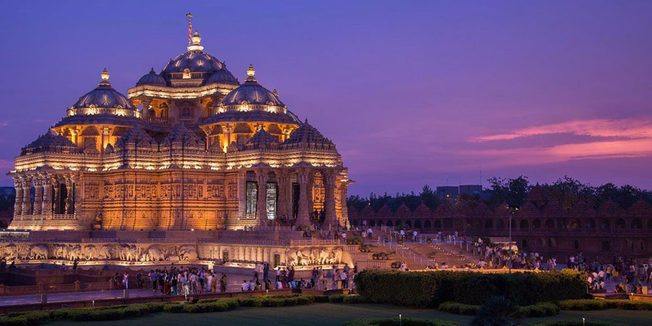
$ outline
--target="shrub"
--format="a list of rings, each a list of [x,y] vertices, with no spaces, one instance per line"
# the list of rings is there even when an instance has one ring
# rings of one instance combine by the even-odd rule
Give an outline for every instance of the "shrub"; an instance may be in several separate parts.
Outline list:
[[[519,307],[518,311],[518,315],[522,317],[540,317],[551,316],[559,314],[560,308],[556,305],[552,303],[538,303],[538,304]]]
[[[652,310],[652,303],[647,302],[624,300],[610,300],[588,299],[583,299],[579,300],[563,300],[558,302],[557,305],[563,310],[595,310],[614,309],[637,310]]]
[[[177,313],[184,312],[184,306],[183,304],[173,303],[169,303],[164,305],[163,310],[164,312],[173,313]]]
[[[450,301],[477,305],[482,304],[494,295],[508,297],[520,305],[530,305],[539,302],[553,302],[561,300],[585,298],[586,292],[586,287],[581,274],[571,271],[536,273],[488,274],[476,272],[438,271],[428,272],[406,272],[366,270],[357,275],[355,279],[357,289],[359,293],[375,303],[390,303],[399,305],[435,307],[444,302]]]
[[[43,311],[31,311],[33,312],[22,313],[18,313],[8,314],[8,316],[4,318],[0,318],[0,325],[5,326],[25,326],[38,325],[47,322],[50,318],[50,313]]]
[[[344,295],[341,295],[337,294],[339,295],[330,295],[328,299],[328,302],[331,303],[343,303],[344,301]]]
[[[505,325],[514,325],[514,319],[518,318],[518,306],[510,300],[504,297],[500,297],[496,296],[491,298],[484,304],[480,308],[475,318],[472,320],[471,325],[475,326],[494,325],[498,326]]]
[[[365,297],[360,295],[348,295],[343,297],[343,303],[348,304],[356,304],[367,303],[371,302]]]

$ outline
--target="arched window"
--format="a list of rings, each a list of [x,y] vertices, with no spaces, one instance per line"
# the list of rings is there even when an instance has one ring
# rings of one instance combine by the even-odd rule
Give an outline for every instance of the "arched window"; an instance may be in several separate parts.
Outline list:
[[[589,219],[586,221],[585,228],[588,230],[594,230],[596,227],[596,223],[594,219]]]
[[[493,229],[493,220],[491,219],[486,219],[484,225],[485,223],[485,229],[489,229],[487,230]]]
[[[420,229],[422,228],[422,224],[420,220],[416,220],[414,223],[414,227]]]
[[[642,229],[642,223],[640,219],[638,218],[634,218],[631,222],[631,228],[634,229]]]
[[[439,221],[438,219],[434,221],[434,228],[436,229],[440,229],[442,228],[442,224],[440,219]]]
[[[536,229],[540,229],[541,227],[541,223],[540,219],[535,219],[533,222],[533,228]]]
[[[525,231],[527,231],[529,228],[529,223],[526,219],[520,221],[520,225],[519,226],[520,230]]]
[[[431,229],[432,226],[430,220],[426,220],[424,223],[424,228],[427,229]]]
[[[624,229],[626,227],[626,223],[625,223],[624,219],[620,218],[621,219],[618,219],[616,223],[616,227],[619,229]]]
[[[554,221],[551,219],[547,219],[545,222],[545,227],[548,229],[554,229]]]

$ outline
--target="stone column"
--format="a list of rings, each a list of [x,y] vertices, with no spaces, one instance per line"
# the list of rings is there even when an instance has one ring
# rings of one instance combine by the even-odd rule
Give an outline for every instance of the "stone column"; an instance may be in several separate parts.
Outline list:
[[[58,177],[54,177],[52,180],[53,187],[54,191],[53,192],[53,196],[52,200],[54,204],[52,205],[53,209],[53,214],[57,214],[57,212],[59,209],[60,202],[59,198],[60,194],[60,190]]]
[[[309,216],[312,212],[312,205],[310,205],[311,200],[310,199],[311,195],[309,187],[310,183],[309,181],[310,177],[309,171],[305,169],[301,169],[298,171],[299,193],[299,200],[298,215],[296,225],[311,225]]]
[[[341,182],[340,185],[340,191],[341,213],[341,219],[340,223],[347,227],[349,226],[348,213],[347,196],[347,192],[348,188],[346,182]]]
[[[15,192],[14,218],[22,214],[22,210],[23,190],[23,181],[19,178],[14,178]]]
[[[276,170],[277,184],[277,194],[278,194],[276,218],[285,217],[291,216],[287,214],[288,210],[288,201],[287,192],[286,188],[288,187],[288,178],[287,171],[283,169]]]
[[[49,177],[45,177],[42,182],[42,189],[43,197],[42,201],[41,214],[44,215],[50,215],[53,213],[52,208],[52,198],[51,194],[52,190],[52,179]]]
[[[257,182],[258,188],[257,201],[256,210],[258,221],[258,225],[265,226],[267,221],[266,202],[266,189],[268,178],[268,169],[260,169],[256,171]]]
[[[67,214],[71,214],[73,210],[73,184],[70,178],[66,176],[65,180],[66,192],[65,206],[64,213]]]
[[[31,186],[31,177],[27,177],[24,181],[22,191],[23,189],[22,206],[22,215],[31,215],[32,213],[31,209],[32,205],[30,196]]]
[[[323,173],[324,177],[325,199],[324,205],[325,211],[325,224],[334,226],[339,224],[336,214],[335,209],[335,196],[336,176],[334,171],[330,170]]]
[[[246,170],[241,170],[236,174],[237,182],[238,210],[239,214],[238,218],[243,219],[241,218],[246,218]]]
[[[40,176],[39,178],[35,180],[35,196],[33,208],[34,215],[40,215],[42,210],[43,192],[43,180]]]

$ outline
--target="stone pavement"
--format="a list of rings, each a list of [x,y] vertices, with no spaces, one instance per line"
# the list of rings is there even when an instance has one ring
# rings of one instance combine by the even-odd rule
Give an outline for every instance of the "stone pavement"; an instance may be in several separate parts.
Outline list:
[[[123,297],[123,290],[102,290],[100,291],[66,292],[48,294],[47,302],[64,302],[87,301],[107,299],[118,299]],[[30,294],[28,295],[4,296],[0,296],[0,306],[7,306],[33,304],[41,303],[41,294]],[[144,297],[156,297],[161,295],[159,293],[155,293],[149,289],[131,289],[129,292],[129,297],[135,298]]]

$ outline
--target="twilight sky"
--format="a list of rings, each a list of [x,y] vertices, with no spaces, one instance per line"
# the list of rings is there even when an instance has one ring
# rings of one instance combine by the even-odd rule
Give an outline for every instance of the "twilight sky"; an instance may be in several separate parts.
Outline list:
[[[185,12],[194,12],[194,27],[201,32],[206,51],[225,61],[228,69],[243,81],[248,63],[256,66],[258,80],[269,89],[276,88],[289,109],[309,121],[335,142],[355,183],[349,192],[361,194],[419,190],[423,184],[440,185],[484,182],[491,176],[515,177],[524,174],[532,181],[550,182],[567,175],[595,185],[610,182],[652,189],[652,1],[552,1],[198,1],[13,1],[3,1],[0,12],[1,61],[3,72],[0,76],[0,185],[11,185],[8,173],[19,150],[64,116],[66,108],[97,84],[101,68],[108,67],[114,87],[123,93],[153,66],[158,72],[170,58],[186,50]]]

